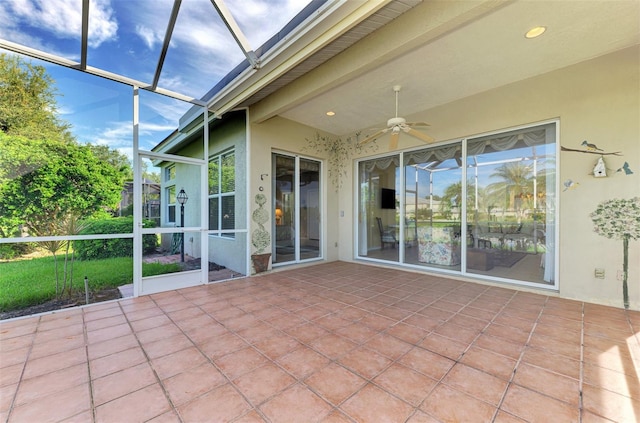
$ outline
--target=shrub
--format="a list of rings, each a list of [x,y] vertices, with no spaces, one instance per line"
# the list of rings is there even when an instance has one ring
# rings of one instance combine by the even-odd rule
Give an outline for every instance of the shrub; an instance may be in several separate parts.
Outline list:
[[[36,243],[13,243],[11,244],[0,244],[0,260],[7,260],[14,259],[21,256],[28,254],[36,250]]]
[[[133,253],[133,240],[130,238],[120,238],[118,239],[106,239],[84,240],[74,242],[74,250],[76,258],[83,260],[100,259],[118,257],[132,257]],[[108,234],[129,233],[133,233],[133,219],[130,217],[116,218],[90,221],[86,229],[81,232],[82,235],[95,234]],[[143,251],[146,253],[153,252],[156,248],[158,244],[156,235],[152,234],[143,235]],[[155,227],[154,222],[149,220],[143,220],[144,227]]]

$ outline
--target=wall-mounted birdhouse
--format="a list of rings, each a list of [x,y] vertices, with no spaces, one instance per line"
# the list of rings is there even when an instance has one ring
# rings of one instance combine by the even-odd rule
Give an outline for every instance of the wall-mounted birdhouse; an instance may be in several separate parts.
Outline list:
[[[603,157],[600,157],[597,162],[593,170],[593,173],[594,177],[606,177],[606,166]]]

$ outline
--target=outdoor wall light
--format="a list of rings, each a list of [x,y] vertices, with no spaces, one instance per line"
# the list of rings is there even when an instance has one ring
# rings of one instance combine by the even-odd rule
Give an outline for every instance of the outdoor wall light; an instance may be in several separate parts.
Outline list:
[[[180,225],[183,229],[184,225],[184,206],[188,199],[187,195],[183,187],[179,192],[176,197],[176,201],[181,205],[180,214]],[[181,257],[181,262],[184,262],[184,233],[181,233],[181,245],[180,249]]]
[[[176,198],[178,203],[182,206],[186,203],[188,199],[188,195],[186,193],[183,188],[182,188],[177,195],[177,197]]]

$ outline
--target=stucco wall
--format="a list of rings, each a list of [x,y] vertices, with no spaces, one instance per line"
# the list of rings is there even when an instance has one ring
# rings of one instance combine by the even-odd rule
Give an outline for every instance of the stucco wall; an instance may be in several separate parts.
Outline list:
[[[335,223],[338,212],[338,204],[336,190],[327,177],[328,169],[325,152],[308,149],[308,140],[314,138],[319,132],[313,128],[290,121],[279,117],[275,117],[261,124],[252,124],[250,128],[251,135],[250,149],[251,163],[250,167],[251,171],[249,183],[250,196],[249,200],[249,215],[257,206],[254,200],[255,194],[262,193],[268,199],[264,207],[269,213],[270,220],[263,225],[271,231],[273,215],[272,192],[271,155],[274,151],[303,156],[322,161],[322,180],[321,190],[322,202],[321,221],[323,225],[321,229],[322,238],[325,242],[322,246],[323,257],[330,262],[338,259],[338,248],[336,244],[339,238],[338,229]],[[249,234],[259,227],[251,221]],[[251,254],[256,249],[251,246]],[[347,238],[343,242],[351,242]]]
[[[209,135],[209,156],[215,156],[234,148],[236,169],[235,176],[235,202],[236,210],[235,223],[236,229],[246,229],[247,211],[246,197],[247,169],[246,151],[247,145],[246,124],[243,112],[226,115],[224,121],[214,126]],[[215,263],[244,274],[247,267],[247,257],[246,253],[247,239],[247,232],[239,232],[232,238],[209,236],[209,260]]]
[[[610,177],[597,179],[590,175],[598,155],[562,151],[559,156],[560,206],[559,270],[559,294],[563,297],[622,307],[622,282],[616,279],[617,271],[622,269],[622,241],[607,239],[596,234],[589,215],[601,201],[616,198],[629,198],[640,195],[640,74],[638,70],[640,62],[640,48],[636,46],[573,66],[457,101],[411,116],[406,116],[408,120],[427,121],[432,125],[428,132],[438,140],[453,140],[550,119],[559,119],[560,134],[559,141],[563,147],[581,149],[583,139],[596,144],[607,152],[621,151],[622,156],[605,156]],[[339,198],[340,209],[345,211],[345,217],[338,220],[340,227],[340,260],[351,260],[353,256],[352,246],[353,232],[353,182],[344,185]],[[629,253],[629,291],[631,308],[640,310],[640,241],[631,241]],[[576,188],[563,192],[562,182],[570,178],[580,184]],[[627,175],[615,172],[626,160],[635,174]],[[422,144],[405,137],[401,140],[400,149]],[[595,279],[594,268],[605,268],[605,279]],[[380,151],[386,150],[386,141],[381,141]]]

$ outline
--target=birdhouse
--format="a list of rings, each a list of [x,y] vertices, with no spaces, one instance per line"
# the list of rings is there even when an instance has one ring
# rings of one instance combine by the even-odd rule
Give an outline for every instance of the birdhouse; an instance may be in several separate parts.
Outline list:
[[[600,157],[597,162],[593,170],[594,177],[606,177],[606,166],[603,157]]]

